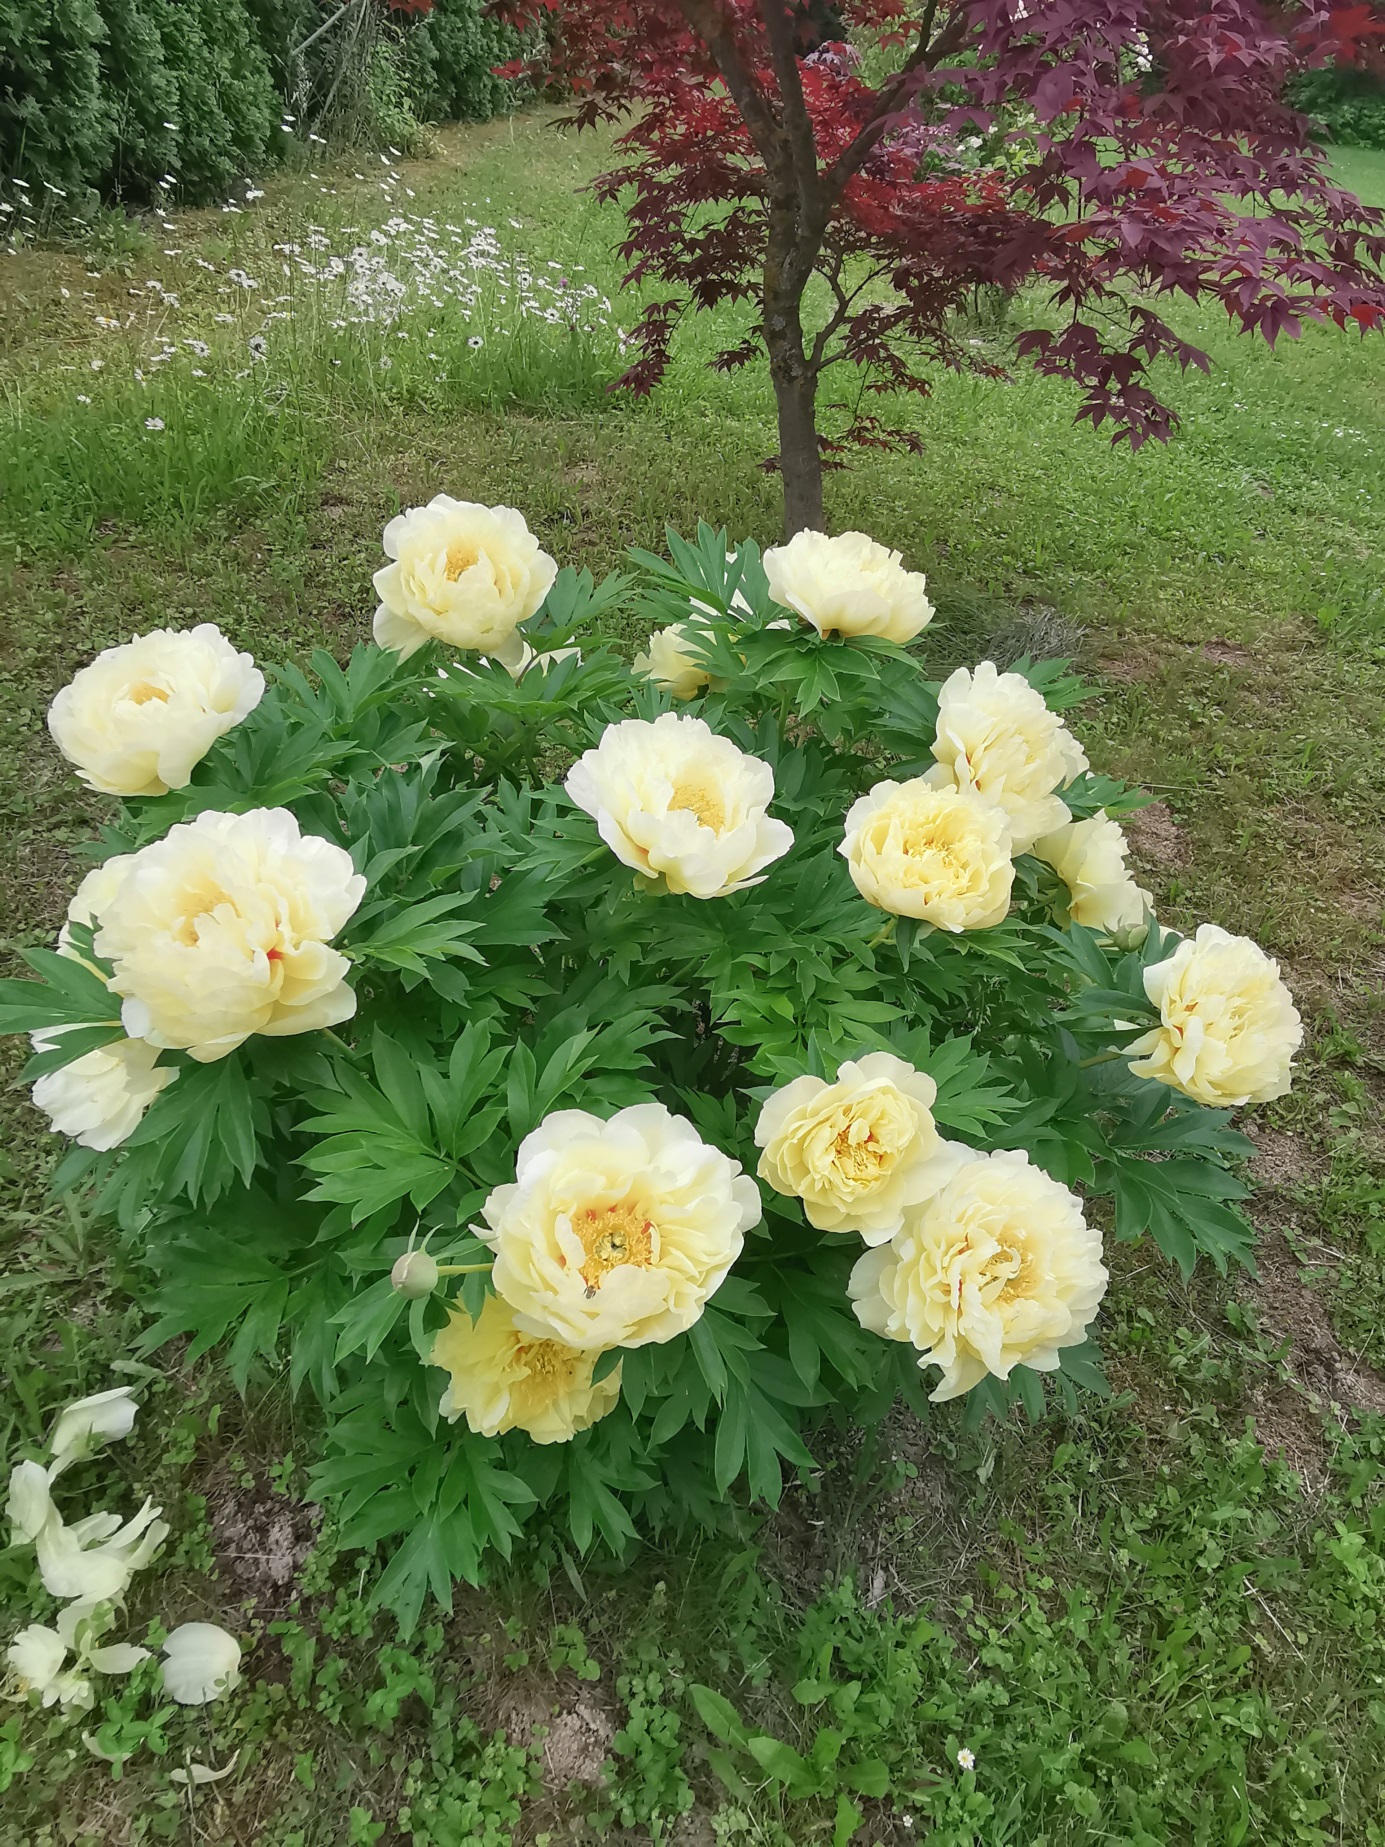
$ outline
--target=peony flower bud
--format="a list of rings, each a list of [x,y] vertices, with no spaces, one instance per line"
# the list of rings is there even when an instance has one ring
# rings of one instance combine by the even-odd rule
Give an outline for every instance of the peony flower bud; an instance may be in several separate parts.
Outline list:
[[[411,1301],[427,1298],[437,1288],[440,1272],[435,1259],[424,1249],[411,1249],[399,1257],[391,1271],[391,1282],[394,1288]]]

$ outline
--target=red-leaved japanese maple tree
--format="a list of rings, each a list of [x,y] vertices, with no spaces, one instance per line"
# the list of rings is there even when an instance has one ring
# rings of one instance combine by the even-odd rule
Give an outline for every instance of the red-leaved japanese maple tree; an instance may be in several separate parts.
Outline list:
[[[578,124],[629,117],[618,145],[628,159],[595,183],[599,195],[625,204],[630,281],[655,286],[635,333],[639,356],[619,383],[644,393],[664,374],[676,325],[687,309],[742,304],[744,329],[714,363],[734,369],[766,352],[777,405],[786,531],[824,527],[822,475],[849,443],[918,447],[918,436],[888,428],[872,405],[891,392],[927,393],[926,369],[947,365],[996,374],[998,361],[957,333],[957,310],[982,289],[1021,291],[1035,324],[1016,335],[1016,355],[1082,388],[1080,415],[1133,444],[1168,435],[1176,417],[1150,387],[1150,366],[1162,358],[1206,368],[1207,356],[1179,334],[1156,305],[1166,298],[1219,301],[1236,327],[1273,340],[1317,318],[1366,331],[1385,322],[1385,218],[1333,184],[1305,119],[1282,100],[1284,81],[1298,69],[1380,43],[1379,14],[1322,0],[1272,9],[1255,0],[774,0],[500,0],[520,24],[544,17],[554,71],[571,87]],[[857,368],[845,427],[828,439],[817,428],[823,379],[842,365]]]

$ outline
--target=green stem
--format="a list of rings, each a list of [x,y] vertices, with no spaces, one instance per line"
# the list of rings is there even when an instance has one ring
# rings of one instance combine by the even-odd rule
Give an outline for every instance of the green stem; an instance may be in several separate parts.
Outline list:
[[[1103,1063],[1122,1058],[1124,1054],[1118,1049],[1108,1049],[1108,1050],[1078,1062],[1078,1069],[1087,1069]]]
[[[461,1275],[477,1273],[488,1273],[492,1267],[492,1263],[483,1263],[467,1265],[438,1265],[438,1276]]]

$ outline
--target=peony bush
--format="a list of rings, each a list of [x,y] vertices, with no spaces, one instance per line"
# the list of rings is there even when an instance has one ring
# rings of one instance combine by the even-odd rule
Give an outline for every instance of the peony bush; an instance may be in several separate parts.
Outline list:
[[[214,630],[156,631],[101,656],[54,701],[53,737],[81,776],[118,797],[56,945],[0,991],[0,1026],[31,1035],[33,1101],[73,1144],[54,1178],[108,1216],[149,1293],[146,1353],[181,1339],[190,1359],[219,1347],[241,1387],[278,1369],[321,1403],[324,1435],[313,1491],[336,1506],[343,1544],[391,1550],[378,1593],[405,1621],[521,1540],[560,1558],[725,1519],[728,1504],[775,1503],[827,1434],[966,1394],[975,1415],[1103,1387],[1096,1344],[1108,1241],[1150,1237],[1179,1270],[1250,1260],[1234,1110],[1284,1093],[1302,1027],[1272,959],[1209,923],[1182,942],[1157,922],[1130,872],[1120,819],[1144,798],[1092,768],[1064,718],[1082,691],[1061,663],[977,664],[935,684],[908,648],[934,615],[922,576],[866,536],[806,534],[764,552],[706,528],[599,585],[546,555],[519,512],[438,497],[388,525],[373,646],[262,674]],[[632,666],[606,638],[618,609],[648,634]]]

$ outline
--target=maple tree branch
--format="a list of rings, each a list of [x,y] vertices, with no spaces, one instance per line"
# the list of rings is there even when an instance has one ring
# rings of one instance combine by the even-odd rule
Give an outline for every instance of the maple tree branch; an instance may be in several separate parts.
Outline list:
[[[729,93],[749,131],[768,172],[782,185],[785,165],[785,152],[773,114],[731,31],[714,0],[678,0],[680,10],[690,30],[710,51]]]
[[[822,193],[830,205],[835,203],[847,181],[857,172],[882,135],[888,119],[895,112],[909,92],[918,90],[916,79],[920,71],[933,69],[944,58],[961,48],[970,27],[965,5],[952,11],[935,40],[932,35],[942,0],[928,0],[915,46],[895,77],[880,92],[869,115],[852,141],[823,176]]]
[[[811,119],[807,108],[785,0],[759,0],[759,11],[764,21],[779,89],[785,129],[791,152],[794,177],[804,222],[825,221],[826,216],[819,198],[817,146]]]
[[[832,336],[845,321],[850,311],[851,298],[844,293],[841,285],[842,255],[834,252],[834,259],[830,268],[819,272],[825,275],[837,304],[836,309],[814,338],[808,361],[810,367],[816,375],[822,370],[827,346]]]

